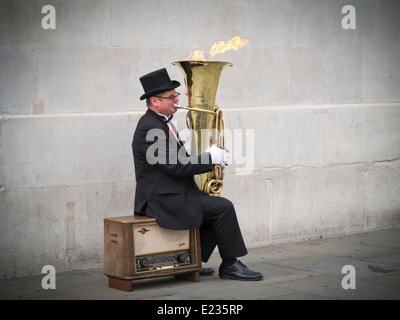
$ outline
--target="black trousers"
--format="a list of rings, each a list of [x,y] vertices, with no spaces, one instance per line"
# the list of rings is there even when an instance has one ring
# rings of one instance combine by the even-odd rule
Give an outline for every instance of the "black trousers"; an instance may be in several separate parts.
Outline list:
[[[247,250],[244,243],[234,207],[231,201],[222,197],[217,197],[202,195],[203,215],[203,222],[200,228],[200,237],[202,258],[202,262],[207,262],[209,259],[216,246],[218,246],[219,253],[222,259],[231,259],[243,256],[247,254]]]

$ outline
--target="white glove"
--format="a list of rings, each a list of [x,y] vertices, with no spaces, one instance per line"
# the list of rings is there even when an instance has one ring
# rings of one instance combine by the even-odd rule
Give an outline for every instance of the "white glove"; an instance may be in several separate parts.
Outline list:
[[[206,152],[209,152],[211,156],[212,164],[218,164],[222,166],[223,168],[227,168],[227,166],[226,165],[229,160],[229,157],[227,153],[224,149],[219,148],[214,145],[213,145],[207,149]]]

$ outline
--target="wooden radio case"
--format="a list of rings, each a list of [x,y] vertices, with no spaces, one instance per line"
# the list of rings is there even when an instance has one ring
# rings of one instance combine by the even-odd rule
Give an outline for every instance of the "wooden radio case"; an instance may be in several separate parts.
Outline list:
[[[173,275],[180,279],[197,282],[199,281],[199,272],[201,268],[200,238],[198,229],[188,230],[172,230],[161,228],[153,218],[131,215],[131,216],[104,218],[104,259],[103,272],[108,278],[109,287],[126,291],[132,291],[134,280]]]

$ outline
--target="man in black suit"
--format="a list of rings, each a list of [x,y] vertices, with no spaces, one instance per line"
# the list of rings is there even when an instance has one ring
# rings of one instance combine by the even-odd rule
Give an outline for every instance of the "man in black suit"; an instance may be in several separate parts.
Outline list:
[[[146,99],[148,109],[138,122],[134,135],[132,145],[134,160],[136,180],[135,206],[134,210],[135,214],[144,215],[155,218],[160,226],[167,229],[184,230],[200,227],[202,261],[207,262],[217,244],[222,261],[219,270],[220,278],[242,280],[259,280],[263,278],[262,274],[249,269],[236,258],[248,254],[245,246],[232,202],[224,198],[205,195],[201,192],[194,181],[194,175],[204,173],[212,170],[215,163],[225,166],[227,159],[226,151],[213,145],[206,153],[195,156],[189,156],[175,128],[170,121],[173,115],[177,110],[174,106],[179,100],[179,95],[174,89],[181,85],[177,80],[172,82],[165,68],[148,74],[140,78],[145,93],[141,96],[140,101]],[[214,271],[211,267],[201,270],[200,275],[211,275]]]

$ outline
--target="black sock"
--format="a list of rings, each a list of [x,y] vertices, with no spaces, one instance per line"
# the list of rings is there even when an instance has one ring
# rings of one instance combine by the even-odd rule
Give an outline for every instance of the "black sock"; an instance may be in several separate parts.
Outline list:
[[[222,264],[220,265],[224,268],[232,266],[237,260],[236,258],[233,258],[229,259],[222,259]]]

